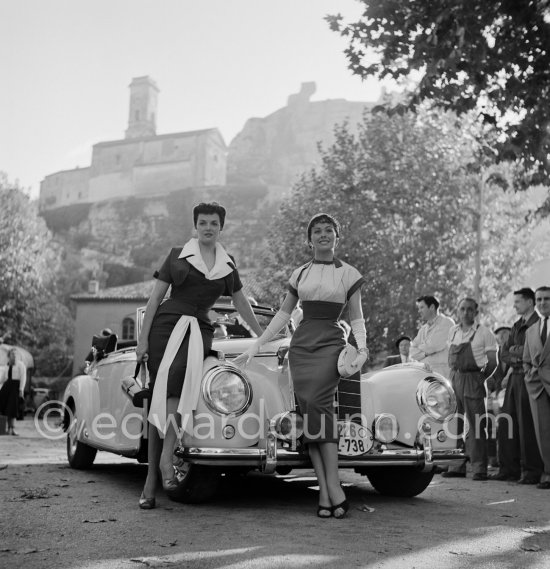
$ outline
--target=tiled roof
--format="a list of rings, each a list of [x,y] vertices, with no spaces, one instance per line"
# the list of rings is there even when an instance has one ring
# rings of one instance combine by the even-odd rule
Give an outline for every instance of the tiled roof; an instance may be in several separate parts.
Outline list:
[[[124,285],[116,287],[111,287],[99,290],[97,294],[85,293],[72,294],[71,299],[77,301],[87,301],[94,300],[98,301],[121,300],[143,300],[147,301],[154,288],[155,280],[151,280]]]
[[[71,300],[76,301],[111,301],[115,300],[120,301],[147,301],[153,290],[156,280],[152,279],[151,280],[115,287],[100,289],[97,294],[85,293],[80,293],[71,295]],[[250,274],[245,277],[241,277],[243,285],[243,292],[248,297],[252,296],[256,299],[259,295],[259,287],[253,274]]]

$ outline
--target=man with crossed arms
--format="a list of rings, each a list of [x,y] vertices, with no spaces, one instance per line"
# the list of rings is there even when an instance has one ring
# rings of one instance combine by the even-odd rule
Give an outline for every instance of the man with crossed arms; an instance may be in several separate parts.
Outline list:
[[[448,348],[447,341],[450,328],[454,325],[453,319],[444,315],[439,312],[439,301],[434,296],[426,295],[418,298],[416,302],[420,318],[423,323],[417,335],[411,343],[409,353],[410,359],[428,364],[432,370],[443,375],[444,377],[449,378],[448,353]]]

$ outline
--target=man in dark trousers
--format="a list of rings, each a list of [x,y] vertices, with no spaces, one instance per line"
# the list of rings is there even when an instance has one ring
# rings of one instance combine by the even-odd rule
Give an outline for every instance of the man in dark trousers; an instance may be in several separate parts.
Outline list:
[[[450,369],[450,379],[457,398],[457,413],[465,418],[468,427],[465,438],[465,450],[470,459],[472,470],[472,480],[482,481],[487,479],[487,465],[485,394],[485,380],[491,376],[497,364],[496,356],[497,350],[496,338],[488,328],[476,321],[478,314],[478,302],[472,298],[463,298],[458,305],[457,314],[459,323],[450,329],[448,341],[449,347],[448,361]],[[466,477],[466,459],[461,465],[449,467],[448,471],[443,473],[442,477]]]
[[[502,360],[502,351],[504,344],[508,341],[511,332],[511,328],[507,326],[501,326],[493,331],[498,343],[497,360],[498,364],[493,375],[486,381],[488,394],[487,401],[488,428],[487,437],[487,443],[489,466],[495,467],[498,466],[497,451],[497,416],[501,411],[500,407],[497,411],[498,398],[498,394],[501,390],[505,390],[508,379],[508,376],[511,371],[510,366]]]
[[[535,310],[535,292],[528,287],[514,291],[514,309],[520,317],[513,325],[508,341],[503,345],[501,356],[503,361],[511,366],[512,371],[509,377],[497,430],[497,447],[499,471],[490,477],[492,480],[507,481],[517,480],[521,484],[535,484],[539,482],[543,466],[536,439],[529,398],[524,379],[523,355],[526,332],[529,327],[539,321],[539,317]]]
[[[386,357],[384,367],[387,367],[398,364],[405,363],[412,361],[409,355],[411,339],[408,335],[403,335],[396,340],[395,345],[398,351],[398,355],[393,355]]]
[[[535,292],[536,306],[540,316],[540,321],[529,327],[526,333],[523,357],[523,363],[525,374],[525,381],[529,397],[537,441],[543,464],[543,469],[537,488],[550,490],[550,323],[550,286],[541,286]]]

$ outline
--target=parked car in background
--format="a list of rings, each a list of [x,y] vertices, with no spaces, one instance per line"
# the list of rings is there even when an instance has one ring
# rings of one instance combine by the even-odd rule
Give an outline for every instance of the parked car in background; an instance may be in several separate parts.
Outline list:
[[[264,347],[244,371],[232,365],[231,359],[246,350],[254,339],[231,304],[217,304],[211,316],[219,331],[213,343],[214,352],[204,362],[200,401],[195,415],[193,435],[184,434],[180,445],[175,449],[174,460],[179,487],[167,493],[172,500],[187,502],[201,502],[213,496],[223,474],[240,473],[256,470],[268,474],[289,472],[294,468],[311,468],[306,446],[301,443],[303,424],[294,396],[287,355],[292,330],[288,329]],[[367,476],[372,485],[382,494],[408,497],[420,494],[430,483],[436,466],[445,466],[464,458],[456,416],[456,399],[449,381],[422,364],[411,363],[393,366],[374,373],[341,380],[335,400],[339,419],[339,465]],[[146,462],[147,441],[144,435],[145,411],[134,407],[121,388],[121,380],[133,375],[136,366],[135,347],[129,346],[113,351],[91,365],[87,373],[73,378],[67,388],[63,400],[66,406],[64,424],[67,431],[67,457],[72,468],[90,468],[98,448]],[[275,313],[274,309],[254,305],[253,309],[264,328]]]
[[[25,413],[30,413],[34,414],[38,411],[40,417],[44,409],[43,404],[52,401],[52,393],[49,388],[37,387],[31,387],[26,397],[25,404]]]

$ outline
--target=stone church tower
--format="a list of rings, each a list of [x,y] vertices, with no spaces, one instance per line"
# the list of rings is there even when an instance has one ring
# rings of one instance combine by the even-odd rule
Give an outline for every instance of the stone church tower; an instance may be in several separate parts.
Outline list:
[[[129,86],[130,90],[130,101],[128,127],[125,133],[125,139],[146,137],[156,135],[157,98],[159,90],[154,81],[147,76],[134,78]]]

